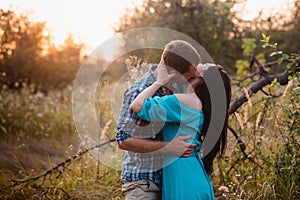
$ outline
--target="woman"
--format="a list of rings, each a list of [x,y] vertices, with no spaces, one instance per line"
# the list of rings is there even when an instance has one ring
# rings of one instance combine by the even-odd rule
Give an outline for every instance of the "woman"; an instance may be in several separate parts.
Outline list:
[[[201,130],[204,126],[204,131],[207,131],[210,118],[211,105],[207,86],[201,76],[192,80],[181,94],[174,94],[162,97],[157,97],[151,98],[156,91],[177,75],[174,73],[168,74],[166,67],[159,66],[159,71],[156,82],[139,94],[133,102],[130,107],[135,112],[137,112],[139,117],[149,121],[162,121],[167,122],[163,130],[164,140],[169,141],[179,135],[190,135],[194,136],[188,142],[196,144],[194,151],[190,157],[177,157],[168,155],[164,161],[164,167],[162,173],[162,198],[167,200],[170,199],[214,199],[214,193],[211,181],[209,175],[211,172],[213,160],[221,149],[222,154],[226,143],[226,137],[227,115],[221,136],[212,151],[204,159],[204,164],[199,153],[202,142],[201,137],[205,137],[205,133],[201,136]],[[220,66],[218,68],[224,83],[227,99],[230,100],[230,79],[226,72]],[[228,101],[227,110],[229,104]]]

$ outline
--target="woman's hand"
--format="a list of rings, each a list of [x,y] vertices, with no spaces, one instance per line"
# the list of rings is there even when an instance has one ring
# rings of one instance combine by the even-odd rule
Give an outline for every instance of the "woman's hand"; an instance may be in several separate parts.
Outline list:
[[[206,63],[204,64],[200,63],[197,65],[197,69],[200,73],[203,78],[205,74],[211,67],[216,66],[216,64],[212,63]]]
[[[168,66],[164,65],[163,61],[160,61],[160,62],[157,68],[157,79],[155,83],[159,84],[160,85],[164,85],[170,81],[176,74],[175,72],[170,74],[168,72],[167,67]]]
[[[164,85],[172,78],[175,76],[175,73],[169,74],[167,70],[167,66],[166,66],[161,62],[160,62],[156,70],[157,70],[157,80],[150,86],[141,92],[135,99],[131,104],[130,107],[131,110],[137,113],[141,111],[142,108],[146,98],[151,97],[152,97],[159,88]]]

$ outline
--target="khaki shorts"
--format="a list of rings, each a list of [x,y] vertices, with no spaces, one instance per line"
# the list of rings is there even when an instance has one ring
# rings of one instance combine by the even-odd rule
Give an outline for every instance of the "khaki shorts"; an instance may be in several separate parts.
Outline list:
[[[154,183],[150,181],[146,180],[138,180],[140,181],[135,181],[123,183],[122,186],[122,191],[125,196],[125,200],[160,200],[161,198],[161,191],[159,187]]]

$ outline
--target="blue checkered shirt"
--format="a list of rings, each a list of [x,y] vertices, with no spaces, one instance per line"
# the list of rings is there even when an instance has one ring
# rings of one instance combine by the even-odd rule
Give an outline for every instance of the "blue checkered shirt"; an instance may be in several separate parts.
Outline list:
[[[122,143],[132,136],[146,138],[150,140],[162,140],[162,134],[163,122],[148,122],[140,118],[130,109],[130,105],[133,101],[138,95],[138,94],[151,85],[156,81],[156,78],[153,71],[158,65],[155,65],[140,79],[136,81],[133,85],[126,90],[124,97],[122,108],[117,127],[116,138],[118,144]],[[160,187],[161,179],[161,173],[162,155],[157,154],[153,153],[138,153],[130,152],[126,151],[125,154],[122,169],[121,182],[128,182],[136,180],[149,180],[155,183]],[[154,96],[162,96],[166,95],[166,89],[162,87],[156,92]]]

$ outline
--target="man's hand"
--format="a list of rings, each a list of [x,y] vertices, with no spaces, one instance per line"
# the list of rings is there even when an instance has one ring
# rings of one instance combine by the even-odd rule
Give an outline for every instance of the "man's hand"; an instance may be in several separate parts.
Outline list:
[[[169,153],[170,153],[176,156],[180,156],[187,157],[191,155],[193,151],[196,146],[196,144],[193,144],[185,142],[185,140],[189,139],[193,136],[189,135],[187,136],[179,136],[170,141],[165,147],[168,154]]]

